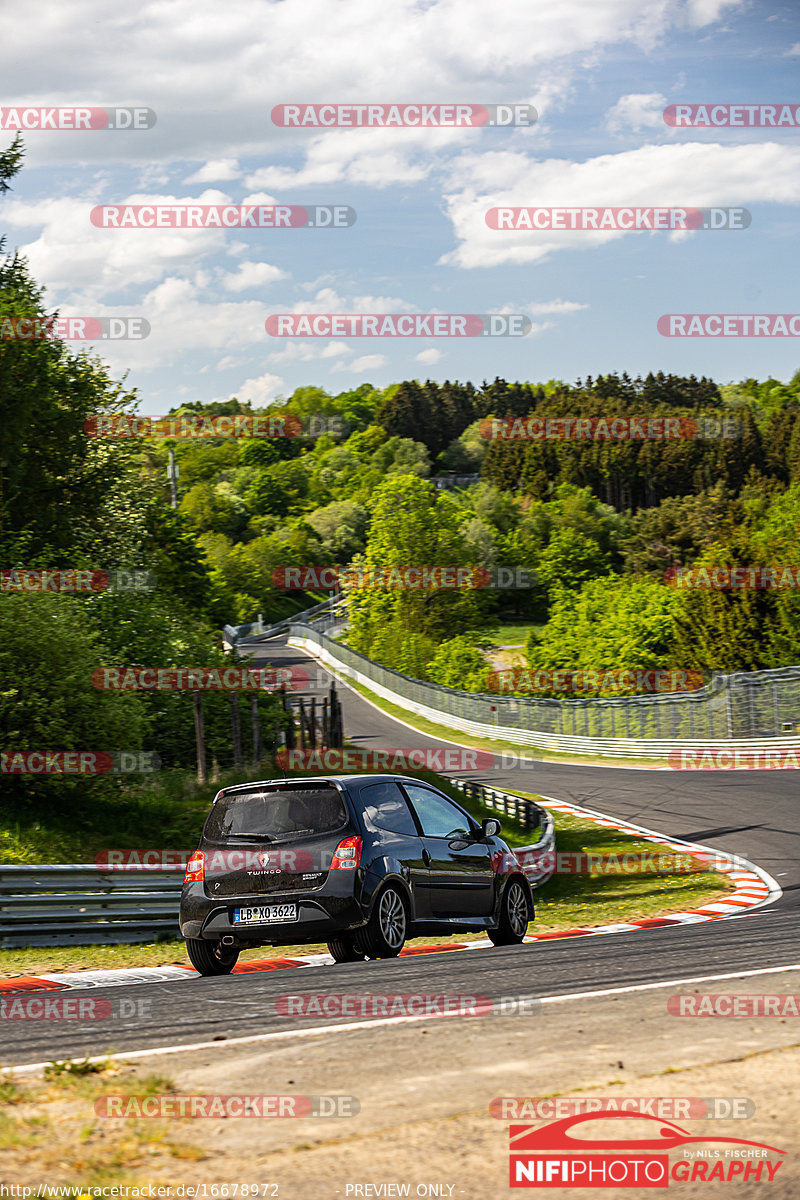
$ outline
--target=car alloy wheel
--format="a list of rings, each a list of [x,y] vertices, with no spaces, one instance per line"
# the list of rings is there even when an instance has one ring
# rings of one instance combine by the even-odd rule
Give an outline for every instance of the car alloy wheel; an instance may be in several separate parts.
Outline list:
[[[402,949],[407,936],[408,918],[404,899],[399,890],[389,884],[378,896],[367,924],[355,933],[355,947],[370,959],[396,957]]]
[[[387,888],[381,895],[379,905],[379,922],[381,932],[388,946],[393,950],[399,951],[405,941],[406,935],[406,920],[405,907],[399,894],[391,888]]]
[[[518,878],[512,878],[507,884],[501,902],[499,919],[497,927],[486,932],[495,946],[511,945],[523,943],[527,930],[529,915],[527,896],[523,883]]]
[[[528,904],[522,886],[516,882],[512,882],[509,886],[507,905],[509,925],[514,934],[520,937],[524,937],[528,923]]]

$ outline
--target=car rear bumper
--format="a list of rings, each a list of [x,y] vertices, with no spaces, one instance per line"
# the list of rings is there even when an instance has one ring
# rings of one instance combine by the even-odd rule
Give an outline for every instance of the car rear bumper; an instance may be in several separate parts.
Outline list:
[[[289,944],[328,940],[334,934],[361,927],[368,917],[353,897],[299,896],[295,894],[256,897],[228,898],[223,902],[203,896],[184,896],[181,903],[180,930],[183,937],[216,940],[232,934],[238,942]],[[298,919],[284,922],[234,923],[234,912],[236,908],[278,904],[295,902],[298,907]]]

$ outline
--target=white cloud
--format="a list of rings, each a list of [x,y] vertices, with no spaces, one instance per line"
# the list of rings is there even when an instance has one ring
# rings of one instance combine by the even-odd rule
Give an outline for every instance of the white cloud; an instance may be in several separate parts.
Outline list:
[[[353,348],[345,343],[320,339],[308,341],[289,341],[284,348],[268,355],[270,363],[277,363],[299,361],[308,361],[340,357],[354,353]]]
[[[447,199],[448,210],[459,245],[439,262],[468,268],[540,261],[559,249],[585,250],[625,236],[639,238],[705,236],[701,231],[693,234],[603,231],[496,231],[486,226],[485,213],[493,206],[527,206],[646,205],[707,207],[764,203],[797,203],[800,199],[800,147],[764,142],[736,145],[692,142],[681,144],[648,145],[616,155],[607,154],[581,162],[564,159],[538,160],[522,153],[504,152],[482,155],[462,155],[450,168],[452,190]]]
[[[800,42],[794,44],[786,51],[786,55],[789,56],[800,55]]]
[[[687,11],[688,21],[691,27],[698,28],[716,21],[726,10],[744,7],[743,0],[687,0]]]
[[[329,286],[318,290],[312,300],[302,300],[279,311],[287,313],[349,313],[387,313],[410,312],[415,310],[415,306],[400,298],[389,296],[358,295],[346,298]]]
[[[415,356],[415,360],[425,365],[434,365],[441,360],[444,356],[443,352],[434,347],[430,347],[422,351]]]
[[[237,0],[221,22],[218,0],[179,0],[135,6],[125,13],[123,38],[118,15],[104,0],[73,0],[69,6],[43,5],[36,12],[36,56],[30,55],[30,24],[24,11],[3,17],[4,104],[125,104],[131,96],[158,114],[152,130],[73,133],[41,132],[27,139],[28,160],[35,166],[75,160],[77,145],[82,161],[143,166],[157,162],[198,162],[199,181],[234,178],[232,164],[254,154],[273,161],[277,154],[311,151],[301,179],[334,182],[340,178],[383,186],[394,173],[409,168],[421,177],[445,144],[465,136],[457,132],[387,130],[379,133],[377,146],[363,139],[360,149],[335,149],[327,137],[316,142],[308,129],[278,128],[269,119],[272,106],[292,100],[362,102],[382,96],[398,62],[403,62],[403,94],[425,102],[486,99],[495,95],[501,77],[503,98],[531,102],[543,113],[607,52],[629,47],[648,53],[673,29],[708,25],[744,0],[561,0],[557,5],[506,0],[501,14],[484,0],[385,0],[379,7],[371,0],[289,0],[265,4],[263,0]],[[493,133],[473,131],[483,146]]]
[[[590,306],[586,304],[558,299],[557,300],[542,302],[536,302],[523,306],[525,314],[534,314],[538,315],[553,314],[566,314],[586,309]]]
[[[263,191],[259,191],[248,195],[241,201],[242,205],[264,206],[268,207],[277,204],[276,197]]]
[[[279,376],[267,373],[258,377],[245,380],[240,387],[231,393],[231,398],[237,398],[243,402],[250,402],[256,407],[262,407],[276,398],[280,390],[284,385],[284,380]]]
[[[131,286],[151,283],[178,269],[186,274],[199,266],[201,260],[224,249],[226,233],[220,229],[172,229],[164,228],[120,229],[95,227],[91,224],[90,212],[100,201],[96,195],[87,195],[82,198],[55,198],[32,203],[12,200],[3,207],[4,222],[15,228],[39,227],[38,239],[21,247],[38,282],[50,290],[66,293],[68,299],[78,292],[98,302],[107,294]],[[178,204],[191,202],[192,198],[161,194],[137,193],[114,200],[115,204]],[[203,204],[224,204],[230,202],[226,194],[210,189],[192,202]]]
[[[183,183],[200,183],[221,182],[234,180],[240,177],[242,173],[236,159],[226,158],[210,161],[185,179]]]
[[[237,273],[221,273],[220,280],[225,290],[232,292],[240,292],[258,287],[262,287],[281,279],[289,278],[288,273],[277,267],[267,263],[247,261],[240,263]]]
[[[194,279],[167,277],[132,303],[109,305],[99,302],[91,292],[76,292],[66,301],[57,306],[63,316],[143,316],[150,324],[150,335],[144,340],[101,341],[94,343],[94,350],[100,353],[114,374],[134,368],[142,372],[164,371],[175,366],[186,370],[188,355],[192,371],[198,371],[203,363],[202,355],[208,356],[213,368],[220,370],[240,365],[252,355],[262,362],[267,341],[264,325],[266,309],[260,301],[222,300],[213,288],[209,291]],[[214,362],[215,352],[224,351],[221,361]]]
[[[644,128],[666,129],[663,119],[663,110],[667,105],[667,98],[660,93],[633,93],[623,96],[606,114],[606,125],[611,132],[618,132],[627,130],[638,131]]]
[[[362,373],[375,370],[383,367],[387,365],[389,360],[385,355],[379,354],[373,354],[360,357],[348,364],[342,363],[337,363],[331,370],[335,372],[345,371],[353,373]]]

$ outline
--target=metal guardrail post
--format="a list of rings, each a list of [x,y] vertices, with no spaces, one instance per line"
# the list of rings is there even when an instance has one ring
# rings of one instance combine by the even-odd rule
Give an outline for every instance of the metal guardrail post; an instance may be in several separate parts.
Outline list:
[[[183,866],[169,871],[161,870],[119,871],[102,869],[92,864],[0,866],[0,947],[111,943],[150,940],[160,935],[179,937],[178,910],[183,878]]]

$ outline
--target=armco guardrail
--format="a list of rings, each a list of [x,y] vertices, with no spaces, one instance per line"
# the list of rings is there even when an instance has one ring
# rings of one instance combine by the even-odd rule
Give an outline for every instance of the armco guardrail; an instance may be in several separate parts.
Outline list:
[[[329,599],[291,616],[266,626],[261,621],[238,626],[224,625],[223,632],[229,647],[256,644],[288,630],[291,624],[313,622],[315,627],[326,629],[341,623],[337,612],[344,604],[344,599],[340,596],[332,600]]]
[[[666,757],[672,750],[698,748],[745,749],[766,738],[769,749],[800,749],[800,737],[794,735],[800,722],[800,667],[718,676],[705,688],[696,692],[603,699],[542,699],[468,693],[417,680],[383,666],[308,625],[291,624],[289,643],[303,648],[341,674],[365,685],[379,696],[440,725],[491,739],[567,753],[619,757]]]
[[[145,870],[135,873],[102,870],[90,864],[0,866],[0,948],[146,941],[160,935],[179,937],[178,908],[183,878],[183,868],[170,871]]]
[[[178,911],[183,878],[183,866],[169,871],[152,869],[107,871],[90,864],[58,865],[0,865],[0,948],[139,942],[160,936],[179,937]],[[537,887],[553,874],[542,870],[540,860],[555,850],[552,816],[533,802],[468,781],[452,780],[456,787],[492,808],[520,820],[529,829],[542,828],[539,842],[515,850],[532,885]]]

